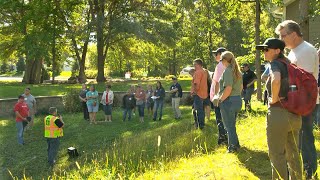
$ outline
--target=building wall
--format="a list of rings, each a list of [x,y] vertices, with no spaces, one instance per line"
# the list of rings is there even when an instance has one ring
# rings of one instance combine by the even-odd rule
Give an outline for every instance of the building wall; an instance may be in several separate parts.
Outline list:
[[[320,16],[315,17],[317,18],[310,18],[309,21],[309,42],[314,45],[319,44],[320,42]],[[297,22],[299,22],[299,0],[291,1],[293,0],[286,0],[288,1],[284,1],[285,6],[287,6],[284,9],[285,13],[284,14],[285,17],[284,18],[289,20],[293,20]]]

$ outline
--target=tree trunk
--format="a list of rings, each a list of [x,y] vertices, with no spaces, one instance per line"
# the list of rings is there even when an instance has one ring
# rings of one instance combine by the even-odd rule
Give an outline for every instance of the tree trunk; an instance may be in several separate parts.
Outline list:
[[[95,4],[97,12],[97,27],[96,25],[97,31],[97,52],[98,56],[97,63],[98,74],[96,79],[98,83],[99,82],[103,82],[106,80],[104,76],[104,67],[105,59],[103,51],[104,51],[104,42],[103,35],[104,19],[104,0],[102,0],[98,2],[98,0],[95,0]]]
[[[258,50],[256,50],[255,59],[256,72],[257,78],[257,98],[260,102],[262,100],[262,96],[261,79],[261,66],[260,51]],[[255,6],[256,12],[255,29],[255,43],[256,45],[260,44],[260,0],[256,0],[256,8]]]
[[[88,41],[90,40],[88,40],[84,43],[82,55],[80,60],[79,61],[79,72],[78,81],[81,83],[85,83],[87,80],[85,73],[85,63],[87,51],[88,45]]]
[[[309,10],[309,0],[300,0],[299,3],[300,16],[299,21],[301,28],[304,40],[309,41]]]
[[[27,58],[29,59],[26,59],[26,69],[23,80],[26,84],[39,84],[41,80],[41,74],[42,60],[31,59]]]
[[[56,83],[55,82],[55,78],[56,74],[55,75],[57,65],[56,52],[56,15],[54,15],[54,26],[53,33],[52,52],[52,84]]]
[[[176,66],[177,66],[176,51],[176,49],[173,49],[173,59],[172,70],[172,74],[175,75],[177,74]]]

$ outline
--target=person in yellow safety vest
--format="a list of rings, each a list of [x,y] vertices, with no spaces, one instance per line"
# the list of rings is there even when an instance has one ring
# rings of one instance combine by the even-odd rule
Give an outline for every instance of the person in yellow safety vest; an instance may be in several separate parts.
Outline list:
[[[48,162],[50,166],[53,166],[55,163],[55,159],[57,155],[59,147],[60,141],[60,137],[64,136],[63,135],[63,131],[62,127],[64,126],[64,123],[62,119],[62,116],[58,115],[56,107],[50,107],[49,110],[50,115],[46,116],[44,119],[44,135],[47,140],[48,147],[47,152],[48,150]]]

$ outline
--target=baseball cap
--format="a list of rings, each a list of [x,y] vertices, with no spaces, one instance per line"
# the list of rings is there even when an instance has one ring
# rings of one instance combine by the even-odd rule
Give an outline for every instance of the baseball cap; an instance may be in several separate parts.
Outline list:
[[[171,80],[177,80],[177,77],[175,76],[171,78],[173,79]]]
[[[227,50],[223,47],[219,47],[217,50],[213,51],[212,52],[216,54],[219,53],[221,53]]]
[[[19,99],[23,99],[26,98],[22,95],[19,95],[18,98]]]
[[[250,65],[248,63],[244,63],[240,66],[243,67],[248,67]]]
[[[279,50],[283,51],[285,47],[285,43],[281,40],[276,38],[269,38],[267,39],[266,39],[264,43],[260,45],[256,45],[256,49],[258,50],[271,49],[281,49]]]

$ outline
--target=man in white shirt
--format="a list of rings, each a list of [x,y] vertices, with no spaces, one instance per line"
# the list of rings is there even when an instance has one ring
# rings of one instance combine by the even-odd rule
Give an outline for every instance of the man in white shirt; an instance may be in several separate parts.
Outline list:
[[[28,87],[27,87],[22,95],[23,96],[25,97],[25,102],[27,103],[29,110],[29,115],[31,118],[30,124],[29,122],[27,129],[28,128],[32,129],[32,128],[34,124],[34,118],[36,117],[34,117],[37,111],[37,105],[35,97],[32,95],[31,94],[31,89]]]
[[[280,39],[284,41],[287,48],[291,50],[287,58],[293,63],[309,72],[313,74],[316,79],[318,79],[319,65],[319,61],[315,47],[309,43],[303,40],[303,36],[299,24],[294,21],[290,20],[286,20],[279,24],[276,29],[276,33],[279,35]],[[300,133],[300,143],[299,147],[301,148],[302,156],[307,180],[308,179],[312,179],[312,175],[316,175],[317,165],[317,155],[314,142],[313,127],[313,120],[315,117],[313,112],[310,115],[302,117],[302,127]],[[317,100],[317,104],[320,102]]]

